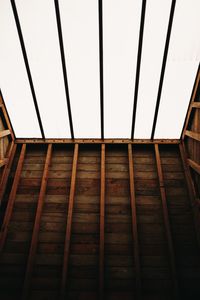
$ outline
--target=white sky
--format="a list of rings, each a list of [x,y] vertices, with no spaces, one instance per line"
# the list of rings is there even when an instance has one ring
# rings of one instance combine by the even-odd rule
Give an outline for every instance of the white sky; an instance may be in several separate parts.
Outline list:
[[[70,98],[75,138],[100,138],[99,48],[98,9],[98,1],[90,0],[59,0]],[[130,138],[131,132],[135,79],[141,8],[142,0],[103,0],[104,68],[104,122],[105,138]],[[16,3],[37,99],[46,138],[69,138],[70,134],[68,114],[66,101],[54,4],[54,0],[16,0]],[[181,133],[191,94],[200,59],[200,0],[177,0],[175,10],[168,55],[155,134],[155,138],[179,138]],[[17,137],[40,138],[41,136],[21,49],[10,1],[6,0],[0,0],[0,87]],[[150,138],[156,102],[167,29],[171,4],[171,0],[147,0],[144,31],[135,130],[135,138]]]

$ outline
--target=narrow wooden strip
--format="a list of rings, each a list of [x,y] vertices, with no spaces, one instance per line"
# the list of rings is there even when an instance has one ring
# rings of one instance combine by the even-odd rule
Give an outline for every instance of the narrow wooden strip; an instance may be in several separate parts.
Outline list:
[[[0,161],[0,167],[1,167],[5,166],[8,162],[8,159],[6,158],[2,159]]]
[[[168,247],[170,262],[171,271],[173,284],[173,291],[174,297],[176,300],[179,296],[179,292],[176,267],[175,259],[175,255],[172,237],[170,226],[168,210],[167,203],[165,187],[164,182],[160,156],[158,144],[154,144],[155,151],[156,163],[160,189],[163,213],[164,223],[166,234],[168,245]]]
[[[198,205],[198,201],[195,200],[199,197],[197,197],[194,185],[189,168],[189,166],[187,162],[187,156],[185,146],[183,141],[179,146],[180,153],[186,181],[189,195],[190,200],[193,212],[194,222],[195,230],[198,243],[200,249],[200,225],[199,216]]]
[[[200,165],[193,161],[194,160],[189,159],[187,160],[189,165],[189,166],[199,174],[200,174]]]
[[[3,161],[4,159],[4,139],[0,139],[0,160]],[[4,165],[3,163],[2,167]]]
[[[41,217],[44,204],[44,201],[46,190],[48,178],[49,167],[51,162],[52,150],[52,144],[49,144],[48,147],[45,163],[43,174],[38,201],[34,225],[29,253],[26,269],[25,277],[23,286],[22,299],[24,300],[28,299],[29,290],[31,281],[33,266],[35,259],[36,252],[37,248],[38,238],[40,226]]]
[[[0,92],[0,103],[2,104],[0,104],[3,114],[4,117],[8,128],[9,129],[11,134],[12,140],[13,142],[15,139],[15,137],[13,129],[11,124],[10,119],[8,115],[7,111],[4,104],[3,97],[1,91]]]
[[[127,139],[44,139],[46,140],[40,139],[21,139],[19,138],[15,140],[15,142],[20,144],[25,143],[31,143],[36,144],[40,143],[45,144],[53,143],[70,144],[130,144],[156,144],[154,143],[163,144],[178,144],[180,143],[180,139],[154,139],[153,141],[149,139],[133,139],[135,140]]]
[[[192,108],[200,108],[200,102],[194,102],[192,103],[191,104]]]
[[[101,180],[100,199],[100,243],[99,262],[99,298],[103,300],[104,298],[104,245],[105,235],[104,231],[105,223],[105,144],[102,144],[101,147]]]
[[[17,191],[23,164],[24,159],[26,151],[26,144],[23,144],[22,147],[15,175],[11,191],[9,197],[5,215],[4,218],[3,224],[1,229],[0,244],[0,253],[2,252],[7,234],[9,224],[13,209],[14,205],[14,203]]]
[[[10,130],[8,129],[6,130],[0,131],[0,138],[2,138],[11,134]]]
[[[17,145],[12,141],[9,149],[8,156],[8,163],[5,167],[3,171],[3,172],[0,185],[0,204],[2,200],[5,192],[6,186],[11,169],[11,168],[15,154],[17,147]]]
[[[188,110],[184,126],[183,133],[181,139],[182,137],[182,141],[185,137],[186,133],[186,131],[188,127],[189,122],[192,109],[193,106],[192,106],[196,98],[196,96],[198,88],[200,81],[200,68],[198,69],[198,73],[197,75],[195,84],[192,95],[191,102],[191,103]]]
[[[136,287],[137,299],[141,299],[141,269],[140,265],[139,248],[138,234],[137,225],[136,203],[135,192],[134,173],[133,166],[133,155],[132,146],[130,143],[128,146],[129,171],[130,187],[130,199],[131,203],[132,223],[132,229],[134,248],[134,258],[136,274]]]
[[[186,130],[185,135],[195,140],[200,141],[200,133],[193,132],[193,131]]]
[[[68,268],[69,254],[70,248],[71,230],[74,201],[75,189],[76,181],[76,177],[78,158],[78,153],[79,145],[75,143],[74,151],[71,180],[70,191],[68,209],[67,222],[65,238],[64,250],[63,261],[62,275],[61,282],[60,295],[60,299],[63,300],[66,298],[66,287]]]

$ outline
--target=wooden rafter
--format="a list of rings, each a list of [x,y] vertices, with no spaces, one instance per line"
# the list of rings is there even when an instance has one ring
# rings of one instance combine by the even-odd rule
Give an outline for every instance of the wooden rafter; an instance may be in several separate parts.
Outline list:
[[[17,191],[23,165],[23,163],[26,151],[26,144],[23,144],[22,147],[18,163],[14,179],[11,191],[9,196],[8,203],[5,214],[3,224],[1,229],[0,244],[0,254],[3,249],[5,242],[5,241],[7,234],[9,224],[11,217],[13,211],[14,203],[16,196]]]
[[[77,171],[78,155],[79,145],[75,143],[74,151],[71,180],[70,191],[68,207],[67,222],[65,238],[64,249],[63,261],[62,274],[60,292],[60,299],[63,300],[66,298],[66,288],[68,268],[69,255],[70,247],[71,234],[72,218],[73,214],[74,198],[75,194],[76,176]]]
[[[3,172],[0,185],[0,204],[2,200],[5,192],[6,186],[10,172],[13,161],[17,147],[17,145],[12,141],[9,149],[8,156],[8,162],[5,167],[3,171]]]
[[[193,211],[194,221],[195,230],[199,247],[200,249],[200,223],[199,218],[198,203],[195,189],[194,185],[189,168],[189,166],[187,160],[187,156],[185,146],[183,141],[179,146],[180,153],[186,181],[189,195],[190,200]]]
[[[128,146],[128,150],[129,170],[130,190],[131,214],[132,216],[132,231],[134,247],[134,258],[136,273],[136,287],[137,299],[141,299],[141,271],[139,253],[139,245],[138,236],[137,221],[136,206],[135,187],[134,179],[133,160],[133,155],[132,146],[130,143]]]
[[[104,230],[105,224],[105,144],[102,144],[101,147],[101,180],[100,199],[100,243],[99,262],[99,298],[102,300],[104,299],[104,242],[105,234]]]
[[[160,156],[159,148],[158,144],[154,144],[155,151],[156,163],[159,182],[160,192],[162,204],[164,223],[166,234],[168,244],[168,248],[170,260],[170,265],[172,277],[173,284],[174,298],[177,299],[179,294],[176,266],[175,259],[175,255],[172,237],[170,226],[168,210],[167,203],[165,187],[164,182],[163,174]]]
[[[38,201],[33,231],[32,235],[31,244],[29,251],[29,254],[27,262],[25,277],[23,286],[22,299],[24,300],[28,299],[28,297],[30,285],[35,258],[37,247],[39,233],[41,218],[43,208],[48,178],[49,168],[51,162],[52,150],[52,144],[49,144],[48,147],[45,163],[43,174]]]

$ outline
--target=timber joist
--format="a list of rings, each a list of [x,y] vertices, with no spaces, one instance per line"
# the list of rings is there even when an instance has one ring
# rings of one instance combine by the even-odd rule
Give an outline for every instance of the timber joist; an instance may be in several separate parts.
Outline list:
[[[6,192],[2,194],[5,203],[8,197],[7,206],[1,231],[0,280],[1,299],[90,299],[96,300],[103,299],[160,299],[198,299],[200,292],[198,281],[200,272],[199,254],[193,221],[193,211],[191,203],[192,192],[188,185],[187,169],[178,145],[146,144],[99,144],[89,145],[76,143],[77,144],[44,144],[14,145],[17,147],[10,170]]]

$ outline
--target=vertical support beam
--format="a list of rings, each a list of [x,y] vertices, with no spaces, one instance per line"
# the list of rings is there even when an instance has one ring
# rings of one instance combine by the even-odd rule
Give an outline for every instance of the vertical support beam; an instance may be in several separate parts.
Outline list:
[[[137,224],[136,203],[135,190],[134,178],[133,161],[133,157],[132,144],[128,144],[128,151],[129,169],[130,189],[130,200],[131,204],[132,222],[132,230],[134,246],[134,258],[136,273],[136,289],[137,299],[141,299],[141,270],[140,266],[139,247],[138,235]]]
[[[67,224],[66,228],[65,241],[64,247],[63,262],[62,274],[60,292],[60,299],[63,300],[66,298],[66,287],[68,271],[68,267],[69,255],[70,248],[71,232],[72,220],[74,201],[75,191],[76,179],[78,156],[79,145],[75,143],[74,151],[71,180],[70,191],[68,207]]]
[[[0,204],[1,204],[5,191],[7,183],[11,168],[15,154],[17,148],[17,144],[14,144],[14,141],[12,141],[10,147],[8,154],[8,162],[5,166],[3,172],[0,185]]]
[[[9,224],[11,217],[13,211],[14,203],[16,196],[17,191],[23,165],[23,163],[26,151],[26,144],[23,144],[22,147],[18,163],[14,179],[11,191],[9,197],[7,206],[4,218],[3,224],[1,229],[0,244],[0,253],[2,252],[5,242],[7,234]]]
[[[23,287],[22,295],[22,299],[24,300],[28,299],[29,289],[32,275],[33,265],[34,264],[37,247],[39,233],[41,217],[44,204],[44,201],[46,190],[48,178],[49,167],[51,162],[52,150],[52,144],[49,144],[48,147],[45,163],[43,174],[38,201],[34,225],[29,253],[26,269],[25,277]]]
[[[172,276],[173,286],[173,291],[174,299],[178,299],[179,295],[176,266],[175,261],[175,255],[174,250],[172,237],[170,227],[170,226],[167,203],[166,194],[164,183],[162,168],[158,144],[154,144],[155,151],[156,163],[159,182],[160,192],[162,204],[163,213],[164,223],[166,234],[168,245],[171,272]]]
[[[190,171],[189,166],[187,162],[187,156],[185,146],[183,140],[179,145],[179,147],[182,163],[184,171],[185,179],[186,179],[187,187],[191,204],[193,212],[194,222],[195,229],[197,241],[200,249],[200,232],[199,234],[200,226],[199,215],[198,206],[198,202],[195,200],[197,199],[196,194],[195,188],[193,182]]]
[[[104,299],[104,240],[105,214],[105,144],[102,144],[101,147],[101,177],[100,196],[100,238],[99,267],[99,299],[102,300]]]
[[[136,74],[135,81],[134,100],[133,109],[132,124],[131,135],[131,139],[133,139],[134,138],[135,124],[136,117],[137,105],[138,92],[140,75],[140,68],[142,52],[143,36],[144,27],[145,19],[146,4],[146,0],[143,0],[142,3],[141,15],[140,24],[139,40],[138,45],[137,61]]]
[[[72,117],[70,99],[69,90],[68,86],[67,71],[65,59],[65,54],[63,41],[62,28],[60,15],[59,0],[54,0],[55,9],[58,33],[60,47],[60,51],[62,64],[63,76],[65,89],[65,93],[67,105],[69,121],[71,136],[72,139],[74,139],[74,133]]]
[[[99,25],[99,61],[100,79],[100,104],[101,122],[101,139],[104,139],[104,77],[103,52],[103,0],[98,0],[98,7]]]
[[[165,72],[166,65],[168,53],[169,46],[170,40],[171,32],[173,21],[174,14],[176,2],[176,0],[172,0],[171,5],[169,20],[167,33],[164,52],[163,58],[161,71],[159,84],[157,98],[155,110],[153,123],[151,135],[151,140],[155,139],[154,138],[154,134],[156,129],[157,120],[159,109],[162,91],[163,84]]]

